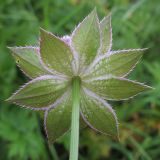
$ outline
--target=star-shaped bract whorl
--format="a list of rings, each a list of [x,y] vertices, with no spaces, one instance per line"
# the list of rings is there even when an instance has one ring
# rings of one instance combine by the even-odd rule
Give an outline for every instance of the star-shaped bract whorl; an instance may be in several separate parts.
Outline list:
[[[72,83],[75,77],[79,77],[80,81],[80,111],[81,119],[89,126],[99,132],[117,138],[118,136],[118,121],[115,112],[106,100],[120,100],[127,99],[151,88],[141,83],[126,79],[125,77],[131,72],[142,56],[144,49],[135,49],[112,51],[112,39],[111,16],[109,15],[99,22],[96,10],[94,10],[77,26],[71,35],[60,38],[42,29],[40,31],[40,46],[36,47],[10,47],[17,64],[24,73],[32,80],[23,86],[8,99],[8,101],[15,103],[23,107],[35,110],[44,110],[44,125],[47,136],[50,142],[54,142],[58,138],[70,129],[72,108]]]

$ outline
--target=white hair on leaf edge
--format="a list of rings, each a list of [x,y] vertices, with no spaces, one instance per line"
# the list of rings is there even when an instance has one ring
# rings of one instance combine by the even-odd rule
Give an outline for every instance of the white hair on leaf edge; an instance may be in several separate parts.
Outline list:
[[[57,106],[61,104],[71,96],[71,91],[70,93],[71,89],[70,87],[62,96],[58,99],[57,100],[53,105],[47,108],[44,114],[44,128],[47,139],[49,139],[49,137],[47,127],[47,118],[50,111],[56,107],[59,107]],[[68,132],[67,130],[63,135],[60,136],[62,136]]]
[[[19,92],[29,84],[34,83],[36,81],[41,81],[49,79],[57,80],[59,84],[63,83],[65,81],[61,79],[58,79],[60,78],[52,75],[44,75],[46,76],[41,76],[36,78],[32,80],[20,87],[17,91],[12,94],[13,95],[9,97],[6,101],[10,102],[10,99]],[[46,110],[48,108],[52,108],[52,107],[56,101],[56,103],[58,102],[61,97],[59,98],[52,104],[45,107],[41,107],[37,108],[30,105],[29,106],[23,105],[17,102],[13,102],[13,101],[11,102],[22,107],[23,108],[34,110]],[[65,95],[67,91],[68,94],[68,90],[64,93]]]
[[[110,112],[113,114],[115,120],[118,136],[119,138],[118,125],[118,120],[115,112],[111,106],[102,98],[90,90],[84,87],[82,88],[84,93],[90,97],[93,98],[93,101],[97,100],[99,102],[103,104],[109,111]],[[106,134],[103,132],[102,132],[95,128],[88,122],[83,114],[82,112],[82,115],[81,113],[82,117],[84,120],[89,126],[90,127],[95,130],[101,133]],[[107,135],[111,136],[113,135],[105,134]]]
[[[109,47],[107,53],[108,55],[110,53],[112,46],[112,40],[113,42],[112,34],[112,30],[111,17],[111,13],[109,13],[109,15],[105,17],[101,20],[100,24],[103,23],[104,20],[109,19],[109,26],[110,40]]]
[[[39,54],[38,51],[39,47],[33,46],[16,46],[14,47],[6,47],[11,50],[12,54],[11,52],[13,58],[15,53],[15,55],[18,55],[16,52],[17,49],[24,50],[28,49],[32,49],[36,51],[34,52],[38,54],[38,58],[39,58]],[[23,74],[25,75],[30,79],[34,79],[34,78],[26,73],[21,67],[16,60],[16,64]],[[43,75],[38,75],[41,76],[46,74],[41,74]]]
[[[107,80],[111,79],[115,79],[124,81],[124,80],[132,83],[137,84],[141,86],[146,87],[146,89],[154,89],[154,88],[144,84],[144,83],[137,82],[137,81],[130,80],[123,77],[118,77],[110,75],[110,77],[107,77],[103,76],[98,78],[100,79],[95,79],[95,81]],[[136,96],[145,91],[146,90],[143,90],[138,93],[134,95],[127,98],[116,99],[112,98],[107,98],[107,100],[119,101],[124,100],[128,100]],[[89,81],[87,82],[86,80],[86,83],[90,83],[93,81]],[[106,99],[105,97],[101,97],[101,98]]]
[[[118,50],[114,51],[114,50],[111,51],[111,55],[114,54],[118,54],[125,53],[126,51],[126,53],[130,52],[143,51],[147,50],[149,48],[138,48],[134,49],[126,49]],[[108,57],[107,53],[106,56],[107,57]]]
[[[116,54],[122,54],[126,53],[127,54],[131,54],[129,52],[144,51],[148,49],[146,48],[142,49],[127,49],[114,51],[110,51],[110,54],[107,53],[98,57],[97,56],[97,60],[96,58],[95,60],[87,69],[84,73],[83,77],[85,77],[92,73],[94,71],[94,67],[99,63],[106,58],[108,58],[113,55]],[[133,70],[140,60],[136,62],[136,64],[132,66],[131,70],[123,76],[121,77],[125,77],[126,76]]]
[[[85,20],[86,22],[86,18],[87,20],[92,12],[95,12],[96,9],[95,9],[90,13],[89,12],[88,16],[85,17],[82,21],[83,22],[80,22],[77,26],[76,28],[75,26],[75,28],[71,35],[71,46],[76,54],[75,55],[76,59],[76,63],[77,63],[79,67],[78,72],[80,76],[84,74],[83,73],[86,69],[88,66],[84,66],[83,64],[83,67],[81,63],[80,65],[80,61],[82,61],[82,57],[81,59],[80,56],[77,51],[76,51],[74,46],[73,43],[73,38],[77,31],[80,27],[80,25],[84,23]],[[96,11],[96,21],[98,25],[98,28],[100,34],[100,28],[98,16]],[[100,35],[100,47],[98,48],[96,58],[98,55],[98,53],[101,47],[101,40],[102,42],[101,37]]]
[[[41,54],[41,45],[40,46],[40,62],[44,67],[45,69],[54,75],[56,75],[67,79],[70,78],[66,75],[56,71],[56,70],[48,68],[44,62],[43,61]],[[54,37],[60,41],[66,46],[69,46],[67,47],[71,50],[70,46],[67,44],[66,45],[66,41],[65,43],[63,39],[62,41],[62,38],[56,36],[52,33],[47,31],[42,28],[40,28],[40,33],[41,35],[41,32],[44,32],[48,34],[49,35]],[[40,36],[39,41],[40,45],[42,42],[41,36]],[[71,52],[72,54],[72,51]]]

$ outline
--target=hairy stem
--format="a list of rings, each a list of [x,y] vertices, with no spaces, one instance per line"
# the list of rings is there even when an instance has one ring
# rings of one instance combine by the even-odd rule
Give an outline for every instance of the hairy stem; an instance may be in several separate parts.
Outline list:
[[[79,77],[75,77],[73,80],[72,89],[73,87],[72,92],[72,115],[71,128],[71,132],[70,149],[70,160],[78,160],[78,152],[79,136],[79,118],[80,112],[79,114],[80,102],[80,79]]]

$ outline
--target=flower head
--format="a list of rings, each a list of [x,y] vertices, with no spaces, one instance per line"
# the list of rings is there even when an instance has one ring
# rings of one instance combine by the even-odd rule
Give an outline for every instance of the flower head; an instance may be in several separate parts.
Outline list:
[[[77,26],[71,35],[60,38],[40,28],[40,46],[34,47],[10,47],[17,64],[24,73],[32,80],[23,86],[8,99],[8,101],[15,103],[23,107],[35,110],[44,110],[44,124],[47,136],[50,142],[52,142],[70,129],[72,106],[72,95],[71,93],[73,81],[78,77],[80,81],[80,111],[81,119],[89,126],[97,131],[114,137],[118,137],[118,124],[115,112],[106,100],[120,100],[127,99],[151,88],[141,83],[129,80],[125,78],[128,74],[135,66],[142,56],[144,49],[135,49],[112,51],[112,39],[111,16],[109,15],[99,22],[96,11],[94,10]]]

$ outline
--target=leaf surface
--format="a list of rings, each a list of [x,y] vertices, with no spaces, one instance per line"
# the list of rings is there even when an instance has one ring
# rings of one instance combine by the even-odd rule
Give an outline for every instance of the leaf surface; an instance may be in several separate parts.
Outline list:
[[[94,80],[89,82],[85,84],[88,88],[100,96],[106,98],[104,99],[113,100],[118,100],[127,99],[136,95],[141,92],[146,91],[152,88],[148,86],[141,83],[129,80],[124,78],[109,77],[107,78]]]
[[[110,105],[106,102],[105,102],[100,99],[99,100],[89,96],[86,93],[83,97],[82,95],[81,106],[81,110],[83,117],[86,122],[91,128],[96,130],[97,131],[106,135],[112,136],[113,137],[117,139],[118,139],[118,124],[116,116],[113,110]]]
[[[100,46],[100,35],[99,24],[97,15],[96,10],[94,10],[82,21],[74,31],[72,35],[72,40],[71,42],[73,47],[78,54],[79,55],[79,59],[81,67],[84,65],[86,66],[90,64],[93,60],[97,54],[98,50]]]
[[[73,54],[72,56],[72,52],[69,46],[63,41],[59,38],[52,34],[42,29],[41,28],[40,35],[41,39],[40,44],[40,52],[43,63],[47,66],[50,70],[59,72],[60,73],[67,75],[72,75],[72,65],[71,65]]]
[[[14,54],[12,54],[14,58],[15,59],[17,64],[24,73],[30,78],[35,78],[41,76],[41,75],[50,74],[43,66],[40,62],[38,50],[40,49],[37,47],[9,47],[9,48],[12,52]]]
[[[72,108],[71,101],[70,97],[68,97],[59,104],[54,108],[50,110],[50,111],[46,113],[45,122],[46,131],[48,138],[49,142],[52,143],[58,138],[65,134],[70,128],[71,122],[71,112]]]
[[[8,99],[8,101],[13,102],[22,106],[27,107],[36,108],[40,108],[47,107],[52,104],[63,94],[66,89],[68,83],[65,81],[64,81],[57,79],[53,76],[41,76],[31,81],[22,87]]]
[[[104,18],[100,23],[100,28],[102,41],[100,53],[102,54],[106,54],[109,50],[110,51],[112,44],[112,34],[111,21],[111,17],[110,15],[106,17],[104,17]]]
[[[107,75],[111,75],[121,77],[125,76],[133,69],[140,59],[142,57],[144,49],[134,49],[132,50],[128,50],[112,51],[112,54],[101,60],[93,67],[91,71],[86,77],[87,78],[93,78],[102,76]]]

